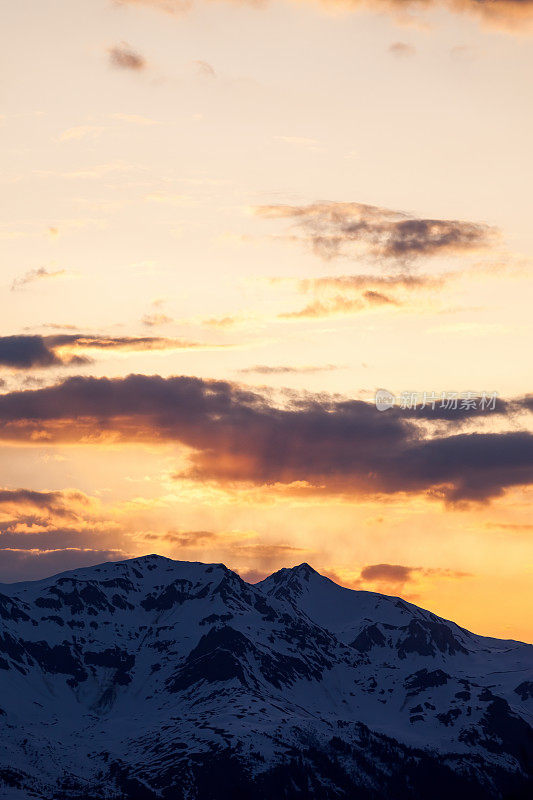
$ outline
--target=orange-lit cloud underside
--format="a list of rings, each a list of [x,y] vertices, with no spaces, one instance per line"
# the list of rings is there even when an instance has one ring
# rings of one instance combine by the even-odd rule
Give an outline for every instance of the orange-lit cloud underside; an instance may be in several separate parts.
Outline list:
[[[404,15],[436,6],[443,5],[455,12],[472,14],[478,17],[506,27],[529,21],[533,15],[531,0],[474,0],[442,0],[441,4],[433,0],[320,0],[325,9],[350,11],[361,9],[368,9],[380,12],[389,12],[395,15]],[[117,0],[117,2],[126,5],[144,5],[170,14],[181,15],[186,12],[192,7],[194,0]],[[241,0],[243,5],[258,6],[257,0]],[[260,2],[259,9],[264,5]]]
[[[0,437],[7,441],[51,442],[170,441],[193,450],[186,476],[201,480],[265,484],[305,481],[319,490],[334,493],[372,494],[404,492],[427,492],[451,502],[482,501],[501,494],[509,487],[529,484],[533,479],[533,435],[527,431],[482,432],[461,430],[466,423],[480,419],[478,414],[437,408],[417,411],[392,408],[382,412],[372,403],[315,396],[290,397],[285,407],[273,405],[266,396],[240,385],[182,377],[163,379],[158,376],[133,375],[123,379],[70,378],[62,383],[37,390],[8,393],[0,397]],[[532,402],[527,398],[511,403],[500,402],[493,413],[504,418],[519,409],[527,411]],[[421,423],[439,423],[440,432],[429,435]]]

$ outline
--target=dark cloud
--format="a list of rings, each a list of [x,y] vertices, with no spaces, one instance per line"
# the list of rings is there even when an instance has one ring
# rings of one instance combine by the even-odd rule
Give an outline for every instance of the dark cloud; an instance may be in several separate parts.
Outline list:
[[[141,71],[147,66],[145,58],[134,50],[126,43],[122,43],[109,48],[109,54],[110,62],[114,67],[136,71]]]
[[[97,442],[109,435],[117,441],[177,441],[193,451],[186,477],[202,481],[243,482],[261,485],[307,482],[318,492],[358,494],[424,493],[447,502],[482,501],[502,494],[509,487],[533,483],[533,435],[526,431],[495,433],[456,433],[459,420],[447,422],[448,431],[431,437],[410,412],[396,407],[379,412],[374,404],[319,395],[287,393],[285,406],[274,405],[268,396],[224,381],[205,381],[198,378],[131,375],[123,379],[76,377],[42,389],[7,393],[0,397],[0,436],[4,441]]]
[[[378,244],[378,254],[395,258],[413,257],[420,255],[433,255],[439,253],[455,253],[467,250],[473,250],[487,245],[490,237],[490,230],[488,226],[454,220],[408,219],[391,223],[390,227],[385,223],[385,238],[376,230],[376,239],[381,240]]]
[[[466,500],[480,501],[502,494],[509,486],[533,483],[533,435],[529,432],[520,432],[462,434],[420,442],[406,448],[402,456],[405,471],[404,482],[419,486],[432,487],[433,494],[451,502]],[[394,485],[397,477],[391,473],[384,485]]]
[[[38,335],[16,335],[12,336],[0,337],[0,365],[17,369],[25,369],[37,367],[41,368],[57,366],[63,364],[62,360],[46,342],[46,338]]]
[[[405,582],[411,577],[414,568],[405,566],[389,564],[377,564],[364,567],[361,571],[361,578],[364,580],[384,580],[392,582]]]
[[[364,582],[381,582],[390,584],[403,585],[420,577],[430,577],[460,579],[462,578],[471,577],[471,573],[443,568],[426,568],[384,563],[364,567],[361,571],[360,580]]]
[[[533,395],[528,395],[518,404],[518,407],[522,407],[528,410],[533,412]]]
[[[146,336],[141,337],[133,336],[122,336],[118,337],[101,335],[67,334],[46,337],[47,343],[54,348],[70,347],[106,350],[132,350],[136,351],[170,349],[187,349],[201,347],[200,343],[187,340]]]
[[[370,255],[378,259],[404,263],[439,254],[448,255],[475,250],[488,246],[495,232],[490,226],[463,221],[415,218],[405,213],[354,202],[326,202],[302,206],[280,205],[260,206],[255,209],[257,215],[270,219],[289,219],[302,231],[304,241],[310,244],[316,253],[327,260],[342,256],[357,257],[362,245]]]
[[[116,526],[110,525],[106,531],[101,524],[99,530],[96,534],[84,525],[71,524],[59,527],[43,518],[19,515],[18,518],[0,522],[0,553],[4,550],[31,551],[38,550],[47,551],[71,549],[82,550],[99,550],[117,546],[117,532]],[[118,538],[123,539],[123,535]]]
[[[101,562],[112,557],[122,557],[121,547],[127,543],[128,537],[124,528],[110,515],[103,514],[100,504],[96,499],[76,490],[42,491],[20,488],[16,489],[0,489],[0,581],[9,581],[38,578],[62,570]]]
[[[27,285],[43,279],[50,279],[64,276],[68,273],[64,269],[60,270],[50,271],[43,267],[41,268],[31,270],[25,273],[20,277],[14,280],[11,285],[11,290],[14,291],[19,290],[27,286]]]
[[[121,560],[129,555],[119,550],[107,549],[100,550],[80,547],[50,549],[34,549],[0,548],[0,582],[9,583],[20,581],[41,579],[63,571],[96,565],[104,562]]]
[[[29,507],[38,511],[50,513],[56,516],[73,518],[77,516],[72,507],[73,503],[84,505],[89,503],[88,497],[81,492],[73,491],[66,492],[62,491],[34,491],[36,490],[20,489],[0,489],[0,509],[16,509]]]
[[[436,399],[434,403],[430,399],[431,393],[428,393],[426,403],[423,403],[422,395],[418,400],[416,407],[402,409],[402,416],[417,420],[457,422],[462,423],[466,421],[490,415],[513,415],[522,408],[521,403],[506,401],[497,397],[484,408],[481,403],[479,398],[477,398],[475,407],[469,408],[467,404],[462,405],[461,400],[457,398],[457,405],[449,402],[449,393],[444,393],[444,400],[442,395],[435,395]]]
[[[46,381],[44,378],[39,378],[33,375],[27,375],[22,379],[21,384],[23,388],[36,388],[40,386],[45,385]]]
[[[20,335],[0,337],[0,365],[14,369],[45,368],[76,365],[90,363],[91,359],[85,355],[76,353],[76,350],[129,351],[137,352],[141,351],[160,350],[195,349],[204,346],[199,343],[186,340],[157,337],[144,337],[91,335],[81,334],[60,334],[44,336],[38,335]]]

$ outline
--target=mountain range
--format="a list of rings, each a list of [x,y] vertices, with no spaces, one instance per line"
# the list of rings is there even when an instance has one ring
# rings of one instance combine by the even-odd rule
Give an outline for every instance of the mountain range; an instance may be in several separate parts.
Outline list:
[[[479,636],[399,598],[343,588],[304,564],[279,571],[257,584],[249,584],[223,565],[183,562],[152,555],[65,572],[44,580],[0,585],[0,798],[19,800],[291,800],[298,798],[373,800],[525,799],[533,797],[533,645]]]

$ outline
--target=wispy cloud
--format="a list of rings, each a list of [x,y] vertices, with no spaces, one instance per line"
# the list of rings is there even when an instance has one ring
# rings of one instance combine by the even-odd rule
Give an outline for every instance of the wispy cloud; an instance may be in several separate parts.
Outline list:
[[[144,126],[152,126],[160,124],[157,120],[153,120],[153,119],[136,114],[129,114],[116,112],[111,114],[110,117],[115,120],[126,123],[135,125]]]
[[[20,509],[30,509],[48,513],[60,517],[76,518],[79,508],[86,510],[91,504],[91,499],[82,492],[73,490],[53,491],[38,491],[21,488],[15,489],[0,488],[0,508],[3,513],[7,512],[11,514],[18,513]]]
[[[473,577],[471,573],[465,571],[439,567],[408,566],[404,565],[387,563],[379,563],[366,566],[362,568],[359,577],[349,580],[344,579],[335,572],[330,570],[328,574],[331,578],[344,585],[348,584],[354,589],[372,589],[387,593],[397,593],[409,591],[423,583],[445,580],[460,580]]]
[[[398,58],[409,58],[415,55],[417,51],[414,46],[404,42],[400,41],[396,41],[391,44],[388,49],[388,52],[392,55]]]
[[[57,270],[49,270],[43,267],[35,269],[29,270],[20,277],[14,280],[11,285],[11,290],[14,291],[22,289],[31,284],[44,279],[50,279],[64,277],[67,273],[67,271],[63,269]]]
[[[58,141],[64,142],[89,138],[96,138],[106,129],[102,126],[90,125],[81,125],[68,128],[59,135]]]
[[[257,365],[238,370],[240,374],[278,375],[297,374],[309,374],[333,371],[340,368],[335,365],[330,364],[326,365],[309,366],[263,365]]]
[[[109,353],[175,350],[195,350],[203,348],[221,347],[224,345],[212,345],[190,340],[148,336],[143,337],[131,336],[111,336],[74,333],[43,336],[39,335],[17,335],[0,337],[0,365],[13,369],[44,368],[79,365],[89,363],[92,359],[85,353],[93,351],[103,351]]]
[[[147,63],[144,57],[125,42],[124,42],[109,48],[109,58],[112,66],[123,69],[136,71],[140,71],[146,68]]]
[[[279,313],[278,319],[317,319],[335,316],[351,315],[370,310],[410,306],[411,298],[422,292],[429,292],[441,288],[447,282],[458,276],[453,272],[435,276],[404,271],[390,275],[357,274],[353,275],[326,276],[298,281],[297,287],[304,295],[310,295],[314,298],[300,309]]]
[[[213,66],[209,63],[205,61],[201,60],[196,60],[192,63],[194,63],[197,73],[201,76],[207,78],[216,78],[216,72]]]
[[[443,0],[444,6],[453,13],[468,14],[490,25],[512,31],[519,31],[533,19],[533,0]],[[420,0],[322,0],[321,5],[326,9],[341,9],[347,12],[373,9],[380,13],[387,12],[401,21],[412,20],[412,14],[428,9],[441,7],[438,0],[427,0],[421,5]],[[192,7],[194,0],[115,0],[118,4],[147,6],[174,15],[180,15]],[[241,4],[256,7],[267,7],[269,2],[262,3],[258,0],[240,0]]]
[[[379,260],[408,263],[424,257],[472,252],[488,247],[497,232],[488,225],[457,220],[447,220],[415,217],[406,213],[354,202],[326,202],[307,205],[271,205],[259,206],[254,209],[256,215],[271,220],[288,219],[301,233],[299,238],[312,247],[316,254],[327,260],[343,256],[355,258],[363,252]]]
[[[299,287],[303,292],[331,289],[337,291],[345,290],[356,291],[378,290],[386,292],[398,290],[407,291],[414,291],[423,290],[428,288],[435,289],[441,288],[445,282],[452,277],[456,277],[456,273],[447,273],[440,276],[408,272],[400,272],[392,275],[368,274],[340,275],[326,276],[310,279],[299,280]]]
[[[308,549],[280,542],[265,542],[259,540],[259,534],[255,531],[229,530],[231,531],[194,530],[192,531],[170,531],[163,533],[148,533],[143,537],[145,541],[177,549],[181,556],[185,549],[189,558],[202,558],[204,553],[208,553],[210,558],[222,559],[225,563],[229,563],[247,581],[256,582],[264,578],[287,561],[309,555],[312,551]]]
[[[361,571],[361,579],[365,581],[384,581],[390,583],[398,583],[403,584],[414,579],[418,575],[430,576],[434,575],[451,578],[457,578],[470,577],[470,573],[440,568],[430,568],[407,566],[394,564],[382,563],[378,564],[365,566]]]
[[[515,533],[528,533],[533,532],[533,523],[521,523],[487,522],[485,527],[492,529],[504,531],[509,531]]]
[[[312,319],[329,317],[333,316],[358,313],[370,308],[381,306],[399,306],[400,302],[380,292],[372,290],[367,290],[357,297],[341,295],[337,295],[326,300],[315,300],[298,310],[281,313],[277,316],[281,319]]]
[[[165,325],[171,323],[173,320],[173,318],[164,313],[160,312],[155,312],[153,313],[149,313],[144,315],[141,320],[143,324],[148,327],[156,327]]]
[[[193,0],[116,0],[114,1],[120,5],[134,5],[147,6],[172,15],[181,15],[192,7]]]
[[[215,317],[207,318],[202,320],[202,324],[212,327],[219,328],[226,328],[231,327],[237,324],[242,321],[242,318],[238,316],[228,315],[226,316]]]
[[[318,141],[315,139],[306,137],[298,136],[291,136],[279,135],[274,137],[275,139],[284,143],[298,147],[302,147],[306,149],[314,150],[318,149],[319,145]]]

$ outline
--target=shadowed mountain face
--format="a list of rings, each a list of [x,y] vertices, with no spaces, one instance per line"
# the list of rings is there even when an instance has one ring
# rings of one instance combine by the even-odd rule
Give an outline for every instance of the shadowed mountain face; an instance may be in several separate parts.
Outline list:
[[[281,570],[255,586],[246,583],[223,565],[177,562],[157,556],[79,569],[41,581],[0,586],[0,799],[115,800],[269,800],[305,798],[354,798],[368,800],[524,798],[533,796],[533,646],[480,637],[400,599],[341,588],[306,565]]]

